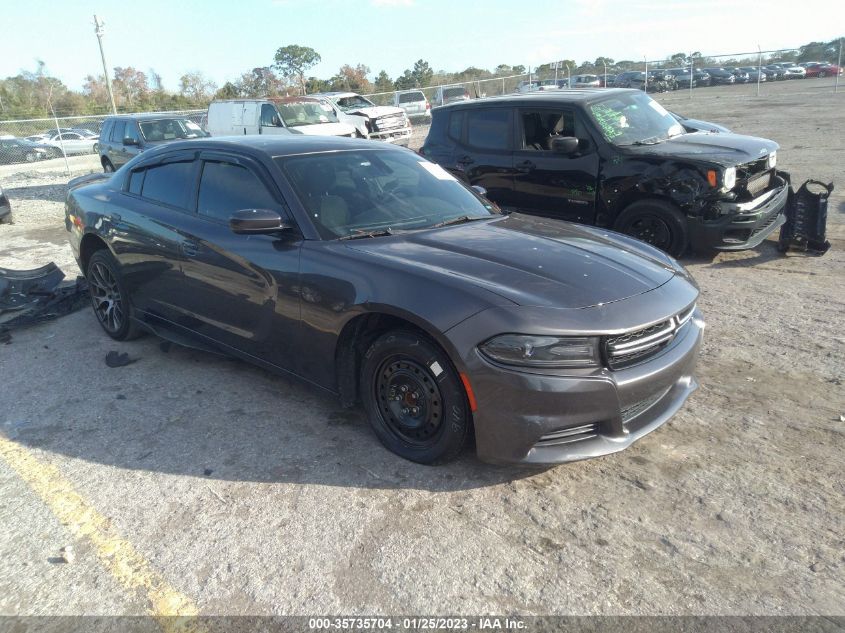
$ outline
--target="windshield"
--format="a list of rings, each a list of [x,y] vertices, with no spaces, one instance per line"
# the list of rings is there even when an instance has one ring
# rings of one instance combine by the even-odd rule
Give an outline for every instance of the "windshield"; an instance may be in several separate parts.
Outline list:
[[[199,125],[187,119],[158,119],[140,122],[140,129],[146,141],[155,141],[199,138],[209,136]]]
[[[373,107],[374,104],[362,96],[356,95],[352,96],[338,98],[336,102],[337,105],[342,111],[347,112],[362,108]]]
[[[598,126],[606,140],[617,146],[630,145],[653,144],[684,133],[684,129],[676,119],[658,103],[643,92],[621,94],[590,105],[588,109],[591,116]]]
[[[338,119],[329,105],[325,104],[307,101],[287,103],[278,103],[279,111],[286,126],[291,127],[329,123],[337,123]]]
[[[334,152],[275,158],[277,163],[285,174],[323,239],[331,239],[375,232],[395,232],[428,228],[444,222],[490,218],[499,214],[493,205],[481,199],[439,166],[429,162],[410,152],[388,151],[376,149]]]

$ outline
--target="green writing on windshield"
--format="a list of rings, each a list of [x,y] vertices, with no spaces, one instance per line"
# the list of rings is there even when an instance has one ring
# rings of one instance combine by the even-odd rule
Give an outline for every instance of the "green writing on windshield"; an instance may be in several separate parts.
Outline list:
[[[622,125],[622,118],[619,113],[607,105],[599,103],[591,106],[592,113],[607,140],[611,141],[623,134]]]

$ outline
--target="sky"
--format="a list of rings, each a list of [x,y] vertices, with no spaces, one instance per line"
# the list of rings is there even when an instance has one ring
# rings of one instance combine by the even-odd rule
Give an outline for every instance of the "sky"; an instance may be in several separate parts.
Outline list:
[[[220,85],[257,66],[271,65],[276,48],[291,44],[313,47],[323,58],[309,74],[329,79],[344,64],[365,64],[375,74],[384,69],[393,79],[422,57],[436,70],[459,71],[471,66],[492,69],[499,64],[534,66],[559,59],[592,60],[601,55],[617,59],[658,59],[680,51],[699,51],[706,55],[795,47],[810,41],[826,41],[845,35],[845,2],[833,0],[762,0],[361,0],[25,0],[0,0],[4,25],[0,61],[0,77],[15,75],[22,69],[35,69],[38,58],[46,63],[47,71],[73,89],[80,89],[86,75],[103,73],[93,25],[94,12],[105,21],[104,43],[109,66],[132,66],[147,73],[152,68],[161,75],[165,88],[175,91],[181,74],[198,69]]]

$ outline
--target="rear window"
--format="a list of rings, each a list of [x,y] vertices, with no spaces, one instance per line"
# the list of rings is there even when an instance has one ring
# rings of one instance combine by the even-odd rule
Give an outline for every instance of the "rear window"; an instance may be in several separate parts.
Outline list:
[[[100,133],[100,137],[104,140],[109,140],[111,131],[113,124],[114,120],[106,120],[104,123]]]
[[[190,201],[190,192],[193,182],[192,173],[194,162],[190,161],[168,163],[148,168],[144,177],[141,195],[145,198],[183,209],[187,209]]]
[[[465,116],[465,111],[453,111],[450,115],[448,135],[452,139],[460,141],[462,137],[462,133]]]
[[[444,88],[443,93],[444,97],[451,97],[462,96],[466,94],[466,90],[462,87],[454,87],[452,88]]]
[[[409,93],[403,93],[399,95],[399,103],[407,103],[425,101],[425,95],[421,92],[413,92]]]
[[[467,141],[469,145],[482,149],[505,150],[509,149],[510,117],[510,110],[502,109],[488,109],[484,110],[470,111],[467,115]]]

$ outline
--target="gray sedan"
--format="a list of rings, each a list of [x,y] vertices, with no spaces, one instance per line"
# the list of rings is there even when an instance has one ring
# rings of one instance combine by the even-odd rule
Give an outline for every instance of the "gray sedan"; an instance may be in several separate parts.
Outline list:
[[[113,174],[98,174],[70,183],[65,216],[71,247],[90,285],[93,310],[105,333],[123,341],[146,330],[172,340],[229,354],[289,376],[295,376],[351,405],[361,402],[376,435],[386,447],[408,460],[434,464],[456,457],[473,434],[478,457],[491,462],[554,464],[620,451],[671,418],[697,386],[693,373],[703,332],[696,285],[680,264],[655,248],[611,231],[519,214],[503,215],[493,203],[440,168],[408,150],[381,143],[336,138],[246,136],[170,143],[139,155]]]

